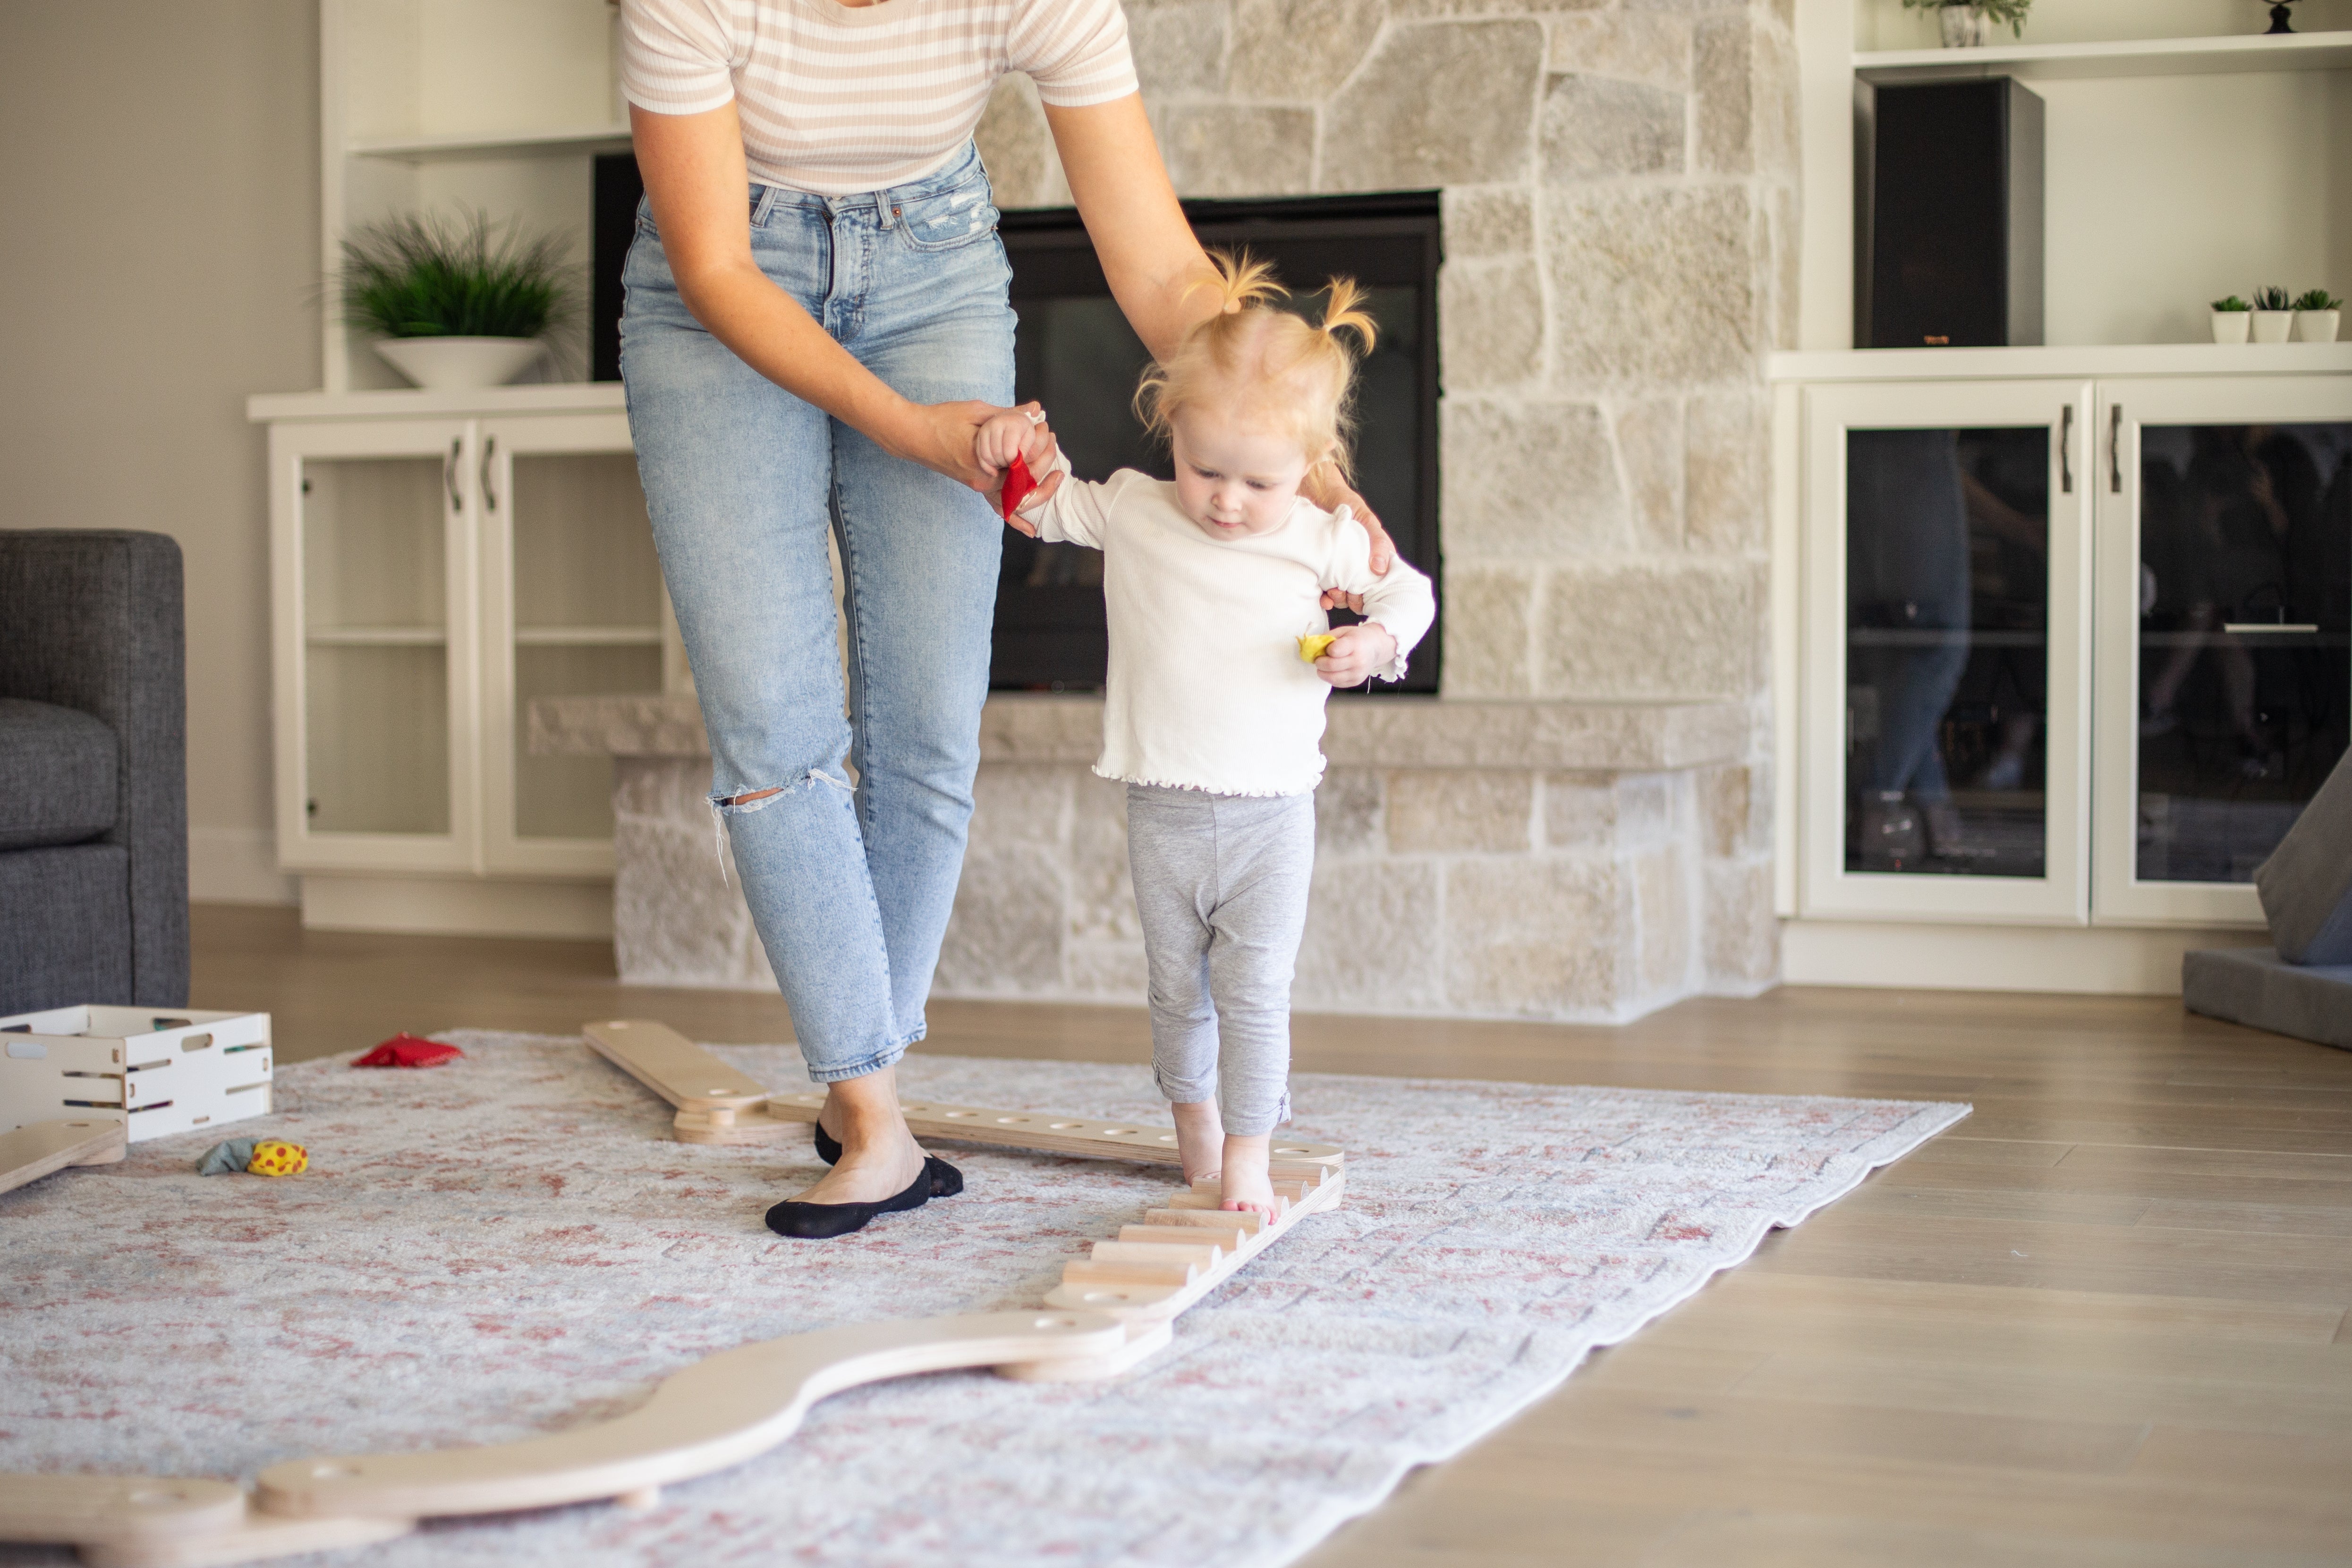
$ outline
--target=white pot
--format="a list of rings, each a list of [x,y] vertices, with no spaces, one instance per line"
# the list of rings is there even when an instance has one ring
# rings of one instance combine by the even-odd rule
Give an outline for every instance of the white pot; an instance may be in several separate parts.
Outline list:
[[[2340,310],[2332,309],[2322,311],[2300,311],[2296,313],[2295,336],[2300,340],[2308,342],[2331,343],[2336,340],[2339,325]]]
[[[2288,310],[2267,310],[2258,309],[2250,313],[2252,319],[2251,331],[2252,340],[2257,343],[2280,343],[2287,340],[2294,321],[2294,312]]]
[[[378,340],[374,350],[417,386],[434,390],[472,390],[503,385],[525,370],[544,352],[544,344],[538,339],[477,337],[423,337]]]
[[[1990,20],[1980,6],[1972,5],[1948,5],[1940,8],[1938,13],[1943,44],[1946,47],[1982,47],[1990,40]]]
[[[2212,310],[2210,314],[2212,339],[2216,344],[2243,344],[2248,340],[2252,312]]]

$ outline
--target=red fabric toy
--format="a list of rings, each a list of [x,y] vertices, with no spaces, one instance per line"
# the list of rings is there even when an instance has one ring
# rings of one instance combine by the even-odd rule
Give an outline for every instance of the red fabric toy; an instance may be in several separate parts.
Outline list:
[[[354,1061],[352,1067],[382,1067],[421,1068],[437,1065],[463,1055],[462,1051],[453,1046],[412,1036],[403,1031]]]
[[[1006,470],[1002,491],[1002,510],[1003,517],[1009,520],[1024,499],[1038,486],[1022,455],[1015,454]]]

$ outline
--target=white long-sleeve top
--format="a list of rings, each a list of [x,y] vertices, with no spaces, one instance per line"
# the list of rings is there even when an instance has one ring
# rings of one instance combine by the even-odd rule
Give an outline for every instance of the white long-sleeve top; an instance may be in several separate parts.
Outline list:
[[[1311,791],[1325,771],[1319,747],[1330,688],[1300,656],[1297,637],[1330,628],[1319,597],[1331,587],[1363,595],[1366,620],[1380,622],[1397,640],[1397,656],[1379,678],[1402,680],[1408,654],[1434,621],[1434,596],[1428,578],[1400,559],[1381,577],[1370,569],[1370,536],[1344,507],[1333,514],[1300,498],[1279,529],[1231,538],[1212,538],[1179,508],[1174,484],[1124,469],[1100,483],[1069,477],[1036,512],[1024,512],[1043,540],[1072,542],[1102,549],[1109,643],[1104,747],[1094,771],[1108,779],[1234,795],[1276,796]]]

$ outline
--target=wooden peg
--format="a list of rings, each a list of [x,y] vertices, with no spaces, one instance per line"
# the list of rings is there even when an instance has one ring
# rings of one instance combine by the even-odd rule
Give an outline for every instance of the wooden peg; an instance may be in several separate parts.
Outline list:
[[[1265,1217],[1254,1211],[1224,1211],[1217,1209],[1157,1207],[1146,1211],[1144,1224],[1152,1227],[1195,1227],[1213,1230],[1236,1229],[1254,1239],[1262,1232],[1265,1224]]]
[[[1097,1261],[1090,1259],[1073,1259],[1064,1264],[1063,1281],[1065,1285],[1126,1284],[1190,1286],[1203,1272],[1197,1264],[1188,1260],[1171,1257],[1163,1261]]]
[[[1121,1244],[1193,1247],[1211,1244],[1229,1256],[1243,1252],[1254,1234],[1238,1227],[1191,1225],[1160,1226],[1148,1224],[1122,1226],[1117,1239]]]

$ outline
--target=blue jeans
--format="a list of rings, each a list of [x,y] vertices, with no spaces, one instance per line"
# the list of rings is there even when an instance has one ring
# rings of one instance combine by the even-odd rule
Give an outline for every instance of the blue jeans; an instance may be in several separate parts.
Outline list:
[[[761,376],[698,325],[684,307],[647,205],[625,266],[622,362],[631,428],[659,556],[698,689],[713,755],[712,806],[722,814],[752,915],[817,1082],[858,1077],[892,1064],[925,1030],[923,1010],[962,862],[987,684],[1002,526],[984,496],[898,457]],[[751,250],[759,267],[879,379],[913,402],[1013,401],[1013,316],[991,193],[976,152],[935,175],[878,193],[833,199],[755,185],[750,192]],[[847,714],[826,540],[837,540],[846,584]]]

